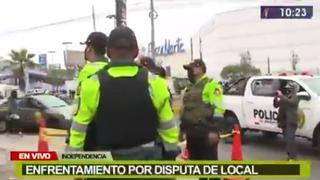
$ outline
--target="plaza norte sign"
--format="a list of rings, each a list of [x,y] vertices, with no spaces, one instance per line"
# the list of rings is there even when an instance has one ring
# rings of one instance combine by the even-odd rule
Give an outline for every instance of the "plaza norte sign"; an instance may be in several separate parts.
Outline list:
[[[171,55],[177,53],[181,53],[185,52],[184,45],[181,38],[177,38],[176,41],[171,41],[167,39],[165,40],[164,44],[155,48],[155,55],[158,56],[166,56]]]

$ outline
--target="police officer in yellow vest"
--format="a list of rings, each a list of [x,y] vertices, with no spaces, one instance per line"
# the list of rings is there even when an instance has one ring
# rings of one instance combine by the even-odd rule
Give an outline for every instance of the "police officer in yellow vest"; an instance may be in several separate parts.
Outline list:
[[[201,59],[197,59],[187,65],[184,65],[184,69],[188,70],[188,77],[191,83],[191,86],[187,88],[183,98],[183,107],[181,117],[181,128],[186,132],[187,144],[187,148],[190,154],[190,160],[217,160],[218,158],[217,148],[219,140],[219,127],[218,122],[222,120],[224,112],[223,101],[223,90],[220,84],[216,81],[209,79],[206,75],[206,65]]]
[[[69,150],[102,151],[111,151],[113,159],[140,160],[147,160],[162,159],[162,152],[160,147],[156,146],[155,140],[160,137],[167,152],[177,152],[178,154],[179,149],[177,145],[179,132],[174,115],[169,102],[169,94],[166,85],[153,75],[152,79],[148,77],[148,71],[135,64],[134,59],[138,54],[138,50],[137,41],[134,33],[129,27],[116,27],[110,34],[107,52],[111,61],[106,68],[104,68],[95,75],[82,81],[80,95],[80,106],[72,124]]]
[[[85,59],[87,62],[84,67],[83,67],[79,73],[78,78],[78,84],[77,95],[81,94],[80,93],[81,86],[81,82],[96,73],[108,64],[108,60],[105,55],[106,53],[107,44],[108,40],[107,36],[104,33],[100,32],[92,32],[84,43],[80,43],[86,45],[85,52],[84,50]]]
[[[84,42],[80,44],[86,45],[84,52],[85,59],[87,63],[84,66],[79,73],[77,81],[77,86],[76,95],[74,100],[74,104],[79,108],[80,104],[80,99],[79,99],[82,81],[88,78],[96,73],[108,64],[108,60],[106,56],[106,51],[108,39],[106,35],[104,33],[100,32],[93,32],[91,33],[90,33],[85,42]],[[66,140],[67,145],[69,142],[69,135]],[[75,107],[75,113],[77,113]]]

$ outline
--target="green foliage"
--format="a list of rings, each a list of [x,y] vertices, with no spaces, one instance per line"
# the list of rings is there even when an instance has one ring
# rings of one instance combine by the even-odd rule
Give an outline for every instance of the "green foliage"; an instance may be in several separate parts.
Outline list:
[[[228,65],[224,67],[220,74],[223,79],[227,79],[231,78],[232,79],[236,79],[242,77],[258,75],[261,75],[261,73],[260,69],[253,66],[249,64],[240,64],[236,65]]]
[[[234,80],[239,78],[248,76],[261,75],[261,70],[258,68],[257,68],[251,64],[251,55],[249,51],[247,51],[240,54],[240,64],[228,65],[223,68],[220,74],[220,76],[224,79],[229,79]]]
[[[19,86],[20,90],[25,90],[25,67],[32,68],[34,67],[34,63],[31,59],[36,55],[34,54],[29,54],[27,49],[21,49],[19,50],[11,50],[10,54],[9,55],[11,59],[10,58],[11,68],[12,69],[15,79],[15,84],[17,85],[19,81]]]
[[[65,80],[68,79],[70,80],[73,79],[74,72],[73,70],[59,69],[52,69],[50,70],[49,70],[48,74],[49,82],[54,85],[58,86],[59,85],[63,85]]]

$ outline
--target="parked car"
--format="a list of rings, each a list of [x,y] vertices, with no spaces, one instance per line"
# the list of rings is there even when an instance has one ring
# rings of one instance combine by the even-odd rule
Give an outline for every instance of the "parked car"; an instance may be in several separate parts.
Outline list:
[[[18,114],[20,118],[20,126],[25,130],[33,130],[38,129],[38,125],[35,118],[35,112],[42,112],[43,116],[46,121],[47,128],[65,129],[69,129],[71,125],[72,111],[72,107],[62,100],[54,96],[50,95],[34,95],[32,96],[25,96],[18,99]],[[7,128],[8,106],[8,102],[3,103],[5,104],[0,105],[0,132],[4,132]]]

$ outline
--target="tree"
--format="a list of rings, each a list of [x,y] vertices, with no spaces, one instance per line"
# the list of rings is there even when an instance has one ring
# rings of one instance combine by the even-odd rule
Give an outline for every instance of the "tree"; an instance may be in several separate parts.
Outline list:
[[[240,54],[240,64],[228,65],[223,68],[220,74],[220,76],[224,79],[228,79],[235,80],[235,79],[248,76],[259,75],[261,74],[261,70],[258,68],[257,68],[251,64],[251,56],[249,51],[247,51]]]
[[[48,76],[50,83],[56,86],[59,86],[64,84],[66,79],[72,80],[74,76],[74,70],[58,69],[50,69],[48,73]]]
[[[31,59],[36,55],[34,54],[29,54],[27,49],[21,49],[19,50],[11,50],[11,51],[9,55],[11,59],[10,61],[11,65],[11,68],[13,72],[15,80],[15,85],[19,85],[20,90],[24,91],[26,86],[25,81],[25,67],[32,68],[34,67],[34,63]]]

